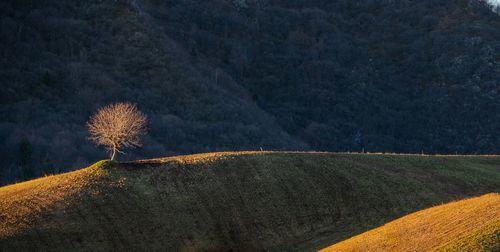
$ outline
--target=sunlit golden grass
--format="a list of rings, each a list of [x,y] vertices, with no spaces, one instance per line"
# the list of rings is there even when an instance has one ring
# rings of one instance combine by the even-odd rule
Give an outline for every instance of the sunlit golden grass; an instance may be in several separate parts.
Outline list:
[[[408,215],[379,227],[324,249],[323,252],[332,251],[428,251],[432,250],[451,251],[495,251],[499,248],[500,240],[499,234],[500,230],[500,194],[492,193],[483,196],[454,202],[430,208]]]
[[[246,155],[261,155],[266,154],[277,153],[272,151],[242,151],[238,152],[222,152],[202,153],[189,155],[175,156],[160,158],[133,161],[128,163],[143,164],[162,164],[172,162],[183,164],[188,164],[207,163],[212,162],[223,159],[227,159],[232,157]]]
[[[500,251],[500,221],[496,221],[473,232],[463,237],[459,237],[447,243],[443,246],[438,249],[438,251]]]
[[[285,152],[281,151],[240,151],[236,152],[218,152],[202,153],[187,155],[174,156],[133,161],[124,163],[151,165],[170,163],[190,164],[215,162],[216,160],[229,159],[237,156],[254,155],[281,154],[291,154],[332,155],[332,153],[326,152],[311,151],[307,152],[289,151]],[[415,154],[391,153],[379,153],[375,152],[369,153],[347,152],[335,153],[336,155],[343,156],[350,156],[348,155],[357,156],[368,156],[366,155],[386,157],[388,156],[415,157],[454,157],[469,158],[467,157],[475,158],[479,157],[486,158],[499,158],[499,155],[437,155]]]
[[[100,184],[105,176],[110,175],[102,168],[107,165],[107,161],[101,161],[88,168],[72,172],[54,176],[49,176],[21,183],[11,185],[0,188],[0,239],[4,239],[21,231],[25,228],[33,224],[36,220],[42,214],[56,204],[63,205],[68,205],[78,200],[77,195],[84,191],[92,193],[99,193]]]
[[[500,156],[434,156],[379,154],[358,154],[311,152],[222,152],[190,155],[120,163],[102,162],[85,169],[8,186],[0,187],[0,251],[38,251],[42,250],[59,251],[91,250],[156,251],[208,250],[221,251],[235,250],[242,251],[270,250],[287,251],[305,251],[314,250],[348,238],[412,212],[445,202],[500,191]],[[462,246],[459,242],[449,246]]]

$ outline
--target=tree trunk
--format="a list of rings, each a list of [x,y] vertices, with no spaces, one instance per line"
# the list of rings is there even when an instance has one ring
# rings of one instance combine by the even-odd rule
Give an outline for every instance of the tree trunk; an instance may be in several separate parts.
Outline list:
[[[113,146],[111,155],[110,159],[113,160],[115,159],[116,152],[116,148],[117,147]]]

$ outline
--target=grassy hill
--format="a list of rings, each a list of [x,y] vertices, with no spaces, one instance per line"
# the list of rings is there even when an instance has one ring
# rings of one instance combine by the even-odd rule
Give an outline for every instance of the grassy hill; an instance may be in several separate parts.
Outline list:
[[[127,154],[129,160],[156,156],[216,151],[256,149],[279,150],[318,150],[336,152],[357,151],[410,153],[487,154],[500,153],[500,101],[500,15],[494,13],[479,0],[361,1],[337,0],[210,0],[112,0],[65,1],[57,0],[1,0],[0,8],[0,186],[52,172],[55,167],[67,171],[86,166],[105,156],[87,140],[86,120],[98,108],[113,102],[134,102],[150,119],[150,129],[143,148]],[[32,147],[22,163],[37,169],[22,173],[18,166],[22,156],[19,150],[23,145]]]
[[[432,250],[445,251],[500,251],[500,195],[495,193],[450,203],[420,211],[403,217],[380,227],[331,246],[323,250],[323,252],[336,251],[428,251]]]
[[[212,250],[222,251],[234,249],[243,250],[311,250],[324,247],[381,225],[400,216],[444,202],[487,193],[500,191],[500,156],[440,156],[339,154],[323,153],[243,152],[233,153],[211,153],[123,163],[100,162],[88,168],[64,174],[46,177],[0,188],[0,250],[30,250],[49,249],[58,251],[127,249]]]

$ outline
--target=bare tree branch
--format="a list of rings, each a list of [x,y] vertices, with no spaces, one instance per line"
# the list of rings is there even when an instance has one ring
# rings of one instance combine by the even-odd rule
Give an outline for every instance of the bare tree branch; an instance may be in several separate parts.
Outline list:
[[[145,135],[147,131],[147,117],[137,109],[136,105],[129,103],[115,103],[99,109],[88,121],[87,125],[90,135],[89,139],[98,145],[105,146],[111,153],[110,159],[114,160],[116,152],[123,153],[121,149],[124,148],[132,148],[142,146],[141,137]]]

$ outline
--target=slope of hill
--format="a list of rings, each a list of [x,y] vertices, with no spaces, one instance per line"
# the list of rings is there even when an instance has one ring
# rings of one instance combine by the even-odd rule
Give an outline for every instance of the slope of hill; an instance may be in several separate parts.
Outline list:
[[[118,0],[114,1],[2,0],[0,4],[0,161],[0,184],[49,173],[55,168],[64,170],[85,166],[104,155],[86,141],[85,121],[97,107],[116,101],[134,101],[151,119],[150,133],[144,148],[126,157],[132,159],[198,152],[256,149],[276,150],[375,151],[414,153],[495,153],[499,152],[500,102],[500,17],[477,0],[365,1],[331,0],[212,0],[208,1],[188,0]],[[22,173],[19,164],[38,164],[36,171]],[[25,156],[18,146],[28,142],[32,150]]]
[[[475,198],[454,202],[420,211],[403,217],[375,229],[341,242],[322,250],[322,252],[337,251],[429,251],[500,251],[500,194],[494,193]]]
[[[239,251],[252,250],[313,250],[348,238],[401,216],[440,203],[471,196],[500,191],[500,156],[428,156],[406,155],[371,155],[315,153],[242,152],[238,153],[213,153],[120,163],[101,162],[91,167],[70,173],[46,177],[0,188],[0,250],[26,250],[51,249],[58,251],[123,249],[142,250],[146,249],[207,250],[221,251],[235,249]]]

